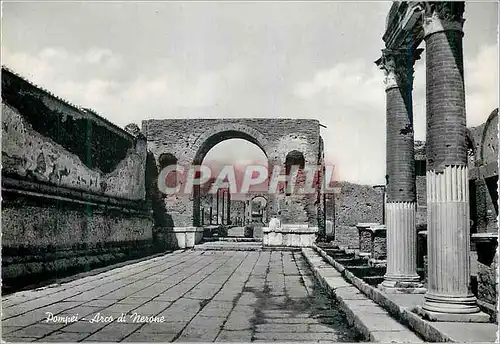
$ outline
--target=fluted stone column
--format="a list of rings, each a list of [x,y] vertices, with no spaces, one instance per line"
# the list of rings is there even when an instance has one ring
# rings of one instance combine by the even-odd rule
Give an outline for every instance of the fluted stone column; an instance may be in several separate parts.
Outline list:
[[[387,129],[386,138],[386,171],[387,175],[386,214],[387,238],[387,272],[379,288],[387,293],[425,293],[425,289],[419,281],[417,270],[416,196],[414,149],[413,112],[412,106],[413,64],[419,59],[422,49],[384,49],[382,58],[376,62],[379,67],[385,71],[386,101],[386,125]]]
[[[426,4],[423,27],[426,46],[427,120],[427,192],[428,236],[428,290],[425,296],[425,303],[419,311],[424,317],[437,321],[488,321],[489,316],[480,312],[475,298],[470,289],[470,236],[466,130],[465,98],[463,72],[462,37],[464,2],[433,2]]]

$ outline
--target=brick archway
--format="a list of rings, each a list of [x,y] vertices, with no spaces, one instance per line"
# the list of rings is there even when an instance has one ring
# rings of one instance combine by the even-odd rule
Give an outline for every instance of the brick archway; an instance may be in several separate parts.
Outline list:
[[[237,138],[246,140],[258,146],[264,153],[270,165],[283,165],[287,154],[293,150],[298,150],[303,153],[306,164],[320,164],[319,160],[322,155],[322,148],[320,136],[320,125],[318,120],[304,119],[234,118],[230,119],[179,119],[147,120],[142,122],[142,128],[148,142],[148,149],[158,162],[159,156],[163,153],[169,152],[174,154],[180,165],[197,165],[201,163],[209,150],[222,141]],[[198,226],[199,222],[196,214],[199,207],[196,203],[195,194],[173,197],[165,201],[166,212],[172,216],[173,227],[189,227]],[[289,203],[293,210],[292,215],[299,209],[300,217],[291,216],[289,220],[291,224],[307,224],[317,226],[317,218],[315,202],[317,197],[290,198]],[[272,213],[277,207],[277,200],[288,196],[279,194],[268,196],[268,211]],[[309,214],[305,218],[302,214]]]

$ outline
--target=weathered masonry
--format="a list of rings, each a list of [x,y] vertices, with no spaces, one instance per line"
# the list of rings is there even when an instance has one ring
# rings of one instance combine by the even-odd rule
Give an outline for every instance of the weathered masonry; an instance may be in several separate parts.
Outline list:
[[[153,227],[151,208],[146,196],[146,168],[147,150],[145,137],[139,133],[135,136],[105,120],[89,110],[76,107],[31,84],[7,69],[2,68],[2,278],[4,291],[40,280],[86,270],[119,261],[149,254],[154,250],[152,233]]]
[[[291,159],[296,166],[298,159],[302,168],[308,165],[316,166],[322,163],[323,156],[319,121],[304,119],[264,119],[252,118],[250,119],[181,119],[147,120],[143,121],[142,128],[147,138],[148,149],[154,157],[158,172],[170,164],[176,164],[184,166],[200,165],[209,150],[222,141],[234,138],[244,139],[258,146],[266,156],[270,167],[279,166],[284,170]],[[165,209],[165,218],[157,219],[158,229],[166,240],[175,240],[176,235],[171,234],[201,230],[202,217],[200,189],[195,187],[193,193],[172,196],[156,195],[157,206]],[[317,232],[318,220],[318,209],[321,208],[319,190],[315,193],[305,195],[289,194],[284,190],[277,194],[269,194],[267,209],[268,213],[280,213],[282,223],[289,226],[290,231],[305,226]]]
[[[387,109],[387,273],[380,287],[387,292],[424,292],[416,271],[416,194],[413,131],[412,88],[413,80],[413,67],[423,50],[418,47],[425,41],[426,64],[426,109],[427,113],[426,150],[426,170],[428,283],[424,303],[419,311],[422,316],[438,321],[488,322],[488,316],[480,311],[476,298],[472,293],[470,282],[470,219],[468,149],[465,107],[465,91],[463,71],[463,24],[464,2],[395,2],[389,12],[384,40],[385,44],[381,58],[375,62],[385,73]],[[489,168],[496,170],[492,159],[490,166],[477,169],[488,175]]]

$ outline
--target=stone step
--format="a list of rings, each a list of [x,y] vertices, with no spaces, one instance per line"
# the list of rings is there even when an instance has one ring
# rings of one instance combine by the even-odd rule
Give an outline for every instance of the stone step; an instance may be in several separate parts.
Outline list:
[[[262,244],[259,242],[227,242],[221,241],[219,242],[209,242],[194,246],[194,250],[221,251],[262,251]]]

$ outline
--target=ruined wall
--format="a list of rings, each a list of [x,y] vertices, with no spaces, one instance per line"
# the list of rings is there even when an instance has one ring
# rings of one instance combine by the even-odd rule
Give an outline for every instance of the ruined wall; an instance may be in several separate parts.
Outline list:
[[[343,181],[338,183],[338,187],[340,187],[340,193],[335,195],[335,239],[334,244],[342,246],[347,246],[351,248],[357,248],[359,245],[358,231],[355,224],[362,222],[375,222],[382,223],[382,191],[379,189],[373,189],[373,187],[368,185],[361,185]],[[333,207],[330,199],[327,203],[327,218],[330,219],[333,213],[332,209]]]
[[[340,226],[354,226],[358,223],[363,222],[375,222],[382,223],[382,204],[383,206],[382,191],[379,189],[375,189],[369,185],[361,185],[348,182],[339,182],[340,193],[336,195],[336,223]]]
[[[231,205],[230,209],[231,215],[231,220],[233,225],[243,225],[243,221],[245,214],[246,207],[245,204],[246,202],[243,200],[231,200]]]
[[[77,108],[38,88],[7,70],[2,68],[2,272],[4,290],[37,280],[102,265],[148,253],[152,248],[152,220],[146,196],[146,163],[147,151],[145,138],[133,136],[89,111]]]
[[[417,231],[425,230],[427,225],[427,208],[426,175],[426,166],[425,143],[422,141],[415,141],[415,169],[417,206],[416,223],[417,227]]]
[[[306,164],[317,165],[320,147],[319,124],[318,120],[296,119],[255,119],[179,119],[149,120],[143,121],[142,127],[148,142],[148,150],[152,152],[157,160],[162,153],[172,153],[181,165],[188,165],[201,162],[208,151],[217,144],[227,139],[236,138],[245,139],[259,146],[266,155],[271,164],[284,166],[286,156],[290,151],[297,150],[303,154]],[[291,196],[287,197],[284,193],[278,196],[270,196],[270,211],[277,209],[278,199],[282,199],[280,204],[284,219],[284,223],[308,223],[313,226],[317,224],[316,195],[295,197]],[[174,227],[190,227],[199,223],[199,216],[193,209],[193,195],[174,195],[165,199],[165,205],[168,212],[172,217]]]

